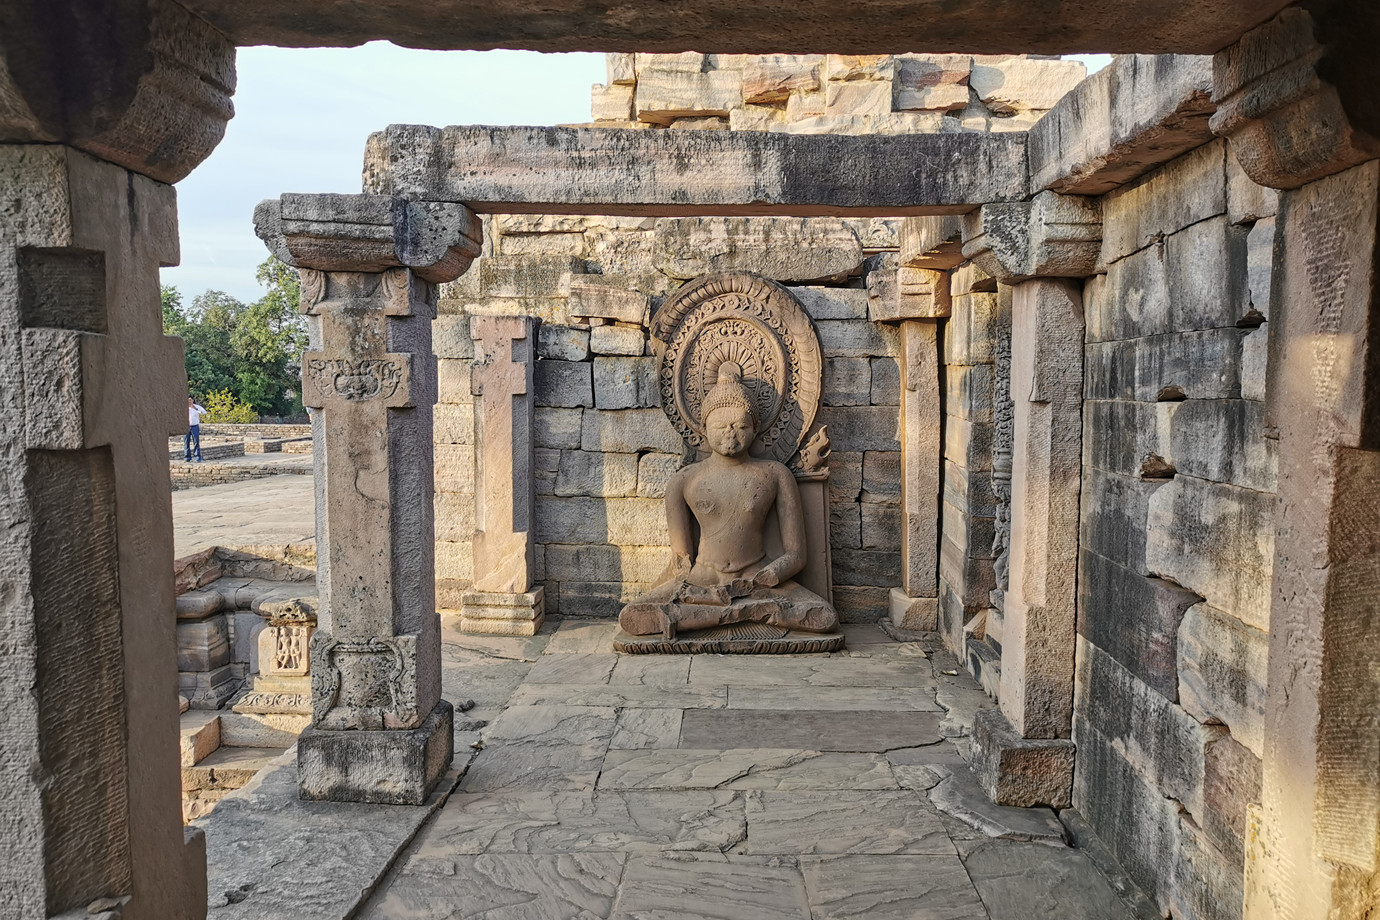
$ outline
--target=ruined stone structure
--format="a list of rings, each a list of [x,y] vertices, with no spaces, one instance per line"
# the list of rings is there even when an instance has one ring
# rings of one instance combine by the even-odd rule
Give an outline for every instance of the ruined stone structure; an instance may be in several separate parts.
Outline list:
[[[544,611],[610,612],[654,581],[652,554],[622,552],[659,523],[651,490],[675,469],[684,439],[665,419],[645,363],[648,313],[680,280],[748,267],[750,217],[774,217],[796,234],[785,248],[850,251],[833,271],[780,269],[819,325],[828,359],[857,358],[824,374],[870,425],[831,427],[830,490],[853,471],[859,555],[869,522],[900,538],[873,585],[833,584],[840,614],[935,626],[1000,703],[978,722],[973,765],[994,801],[1076,807],[1162,913],[1180,917],[1365,918],[1380,891],[1380,743],[1375,730],[1376,438],[1372,317],[1380,192],[1380,127],[1373,123],[1375,16],[1364,4],[1154,3],[1115,17],[1101,4],[1064,3],[1057,12],[974,2],[885,20],[886,4],[852,15],[826,4],[703,6],[672,22],[553,14],[539,22],[503,4],[473,15],[363,6],[329,17],[320,3],[155,2],[116,23],[7,14],[0,40],[0,168],[13,191],[0,211],[4,447],[5,721],[0,880],[16,915],[196,916],[201,908],[199,838],[177,822],[173,615],[165,449],[180,408],[131,394],[179,393],[176,346],[156,334],[155,271],[177,259],[170,187],[214,147],[229,113],[235,43],[347,43],[382,37],[452,47],[572,48],[867,53],[878,46],[1039,53],[1091,48],[1160,54],[1123,57],[1016,131],[987,131],[1009,101],[983,91],[972,66],[961,110],[953,77],[879,79],[881,59],[759,75],[749,102],[747,72],[717,58],[645,87],[617,61],[595,114],[669,129],[390,129],[371,139],[363,196],[288,196],[259,214],[264,237],[304,271],[304,305],[312,316],[321,604],[311,644],[314,722],[300,749],[302,793],[341,800],[420,802],[449,758],[451,706],[440,698],[436,606],[533,630]],[[475,442],[506,431],[523,450],[466,489]],[[611,242],[624,230],[650,236],[651,265]],[[901,217],[894,248],[857,228]],[[521,302],[520,309],[467,309],[488,297]],[[613,549],[559,561],[550,547]],[[937,133],[875,133],[937,120]],[[732,235],[734,256],[701,257]]]

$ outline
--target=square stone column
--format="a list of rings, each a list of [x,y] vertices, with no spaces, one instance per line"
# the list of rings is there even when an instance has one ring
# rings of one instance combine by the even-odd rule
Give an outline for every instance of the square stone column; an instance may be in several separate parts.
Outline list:
[[[1081,474],[1084,324],[1081,279],[1096,273],[1101,237],[1101,215],[1095,200],[1044,192],[1025,203],[984,206],[964,217],[963,254],[1012,290],[1009,381],[1012,432],[1006,569],[1009,577],[1002,599],[1001,671],[997,689],[1000,711],[986,714],[974,724],[974,768],[986,792],[998,804],[1067,806],[1071,799],[1074,752],[1071,740],[1076,640],[1077,576]]]
[[[302,798],[421,805],[451,760],[453,709],[440,695],[440,637],[435,603],[432,415],[437,383],[431,336],[436,282],[456,277],[478,252],[479,223],[460,205],[430,205],[373,196],[289,196],[259,205],[255,226],[270,248],[302,269],[302,309],[310,318],[312,350],[303,355],[303,403],[312,409],[316,464],[319,626],[311,639],[312,725],[300,738],[298,748],[299,787]]]
[[[158,267],[179,261],[174,188],[61,145],[0,145],[0,324],[0,609],[0,813],[0,911],[21,918],[84,914],[95,901],[139,917],[202,917],[206,908],[204,836],[181,822],[178,757],[171,510],[166,437],[185,430],[186,379],[180,340],[161,335]]]
[[[532,584],[534,557],[532,516],[534,503],[534,369],[539,319],[521,316],[480,316],[471,319],[471,335],[476,344],[477,357],[471,379],[475,399],[476,513],[477,528],[474,537],[474,585],[462,598],[461,628],[470,632],[533,636],[543,624],[544,588]]]

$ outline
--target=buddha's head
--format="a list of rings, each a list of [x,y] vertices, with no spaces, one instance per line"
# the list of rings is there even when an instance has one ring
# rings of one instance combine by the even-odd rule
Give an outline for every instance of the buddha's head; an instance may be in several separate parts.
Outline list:
[[[715,452],[726,457],[739,457],[747,452],[757,434],[757,417],[754,402],[741,381],[741,368],[734,362],[724,362],[719,369],[717,381],[706,396],[701,407],[706,440]]]

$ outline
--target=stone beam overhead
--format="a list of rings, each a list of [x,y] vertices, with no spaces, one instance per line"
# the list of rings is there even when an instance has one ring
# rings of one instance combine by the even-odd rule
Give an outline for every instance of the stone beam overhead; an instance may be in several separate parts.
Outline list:
[[[371,136],[365,152],[365,191],[404,198],[463,203],[478,212],[679,216],[696,215],[893,216],[964,213],[983,203],[1021,201],[1027,194],[1025,134],[924,134],[893,136],[804,136],[756,132],[640,131],[580,128],[455,126],[444,128],[396,125]]]
[[[1059,3],[1013,3],[1008,0],[894,0],[844,5],[828,0],[769,0],[748,4],[732,0],[699,0],[670,7],[660,4],[626,4],[615,7],[591,0],[553,0],[537,5],[511,0],[394,0],[388,4],[344,3],[330,0],[182,0],[241,45],[348,46],[382,38],[407,47],[439,49],[517,48],[544,51],[655,51],[892,53],[901,47],[915,52],[1030,53],[1124,52],[1215,52],[1287,5],[1288,0],[1069,0]]]

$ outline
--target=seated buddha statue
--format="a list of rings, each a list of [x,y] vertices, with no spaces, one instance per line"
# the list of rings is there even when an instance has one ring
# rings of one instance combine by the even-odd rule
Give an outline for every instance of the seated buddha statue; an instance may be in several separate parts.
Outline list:
[[[742,383],[740,366],[726,361],[719,368],[717,381],[704,398],[700,412],[711,455],[680,470],[668,484],[665,501],[673,560],[656,586],[621,609],[620,626],[632,636],[657,635],[674,639],[678,630],[695,630],[746,622],[758,622],[793,630],[830,633],[838,627],[837,613],[827,600],[792,580],[806,564],[806,539],[799,488],[793,475],[784,463],[750,456],[749,449],[758,433],[756,406]],[[775,508],[783,552],[769,558],[765,530]],[[697,545],[691,516],[700,530]]]

